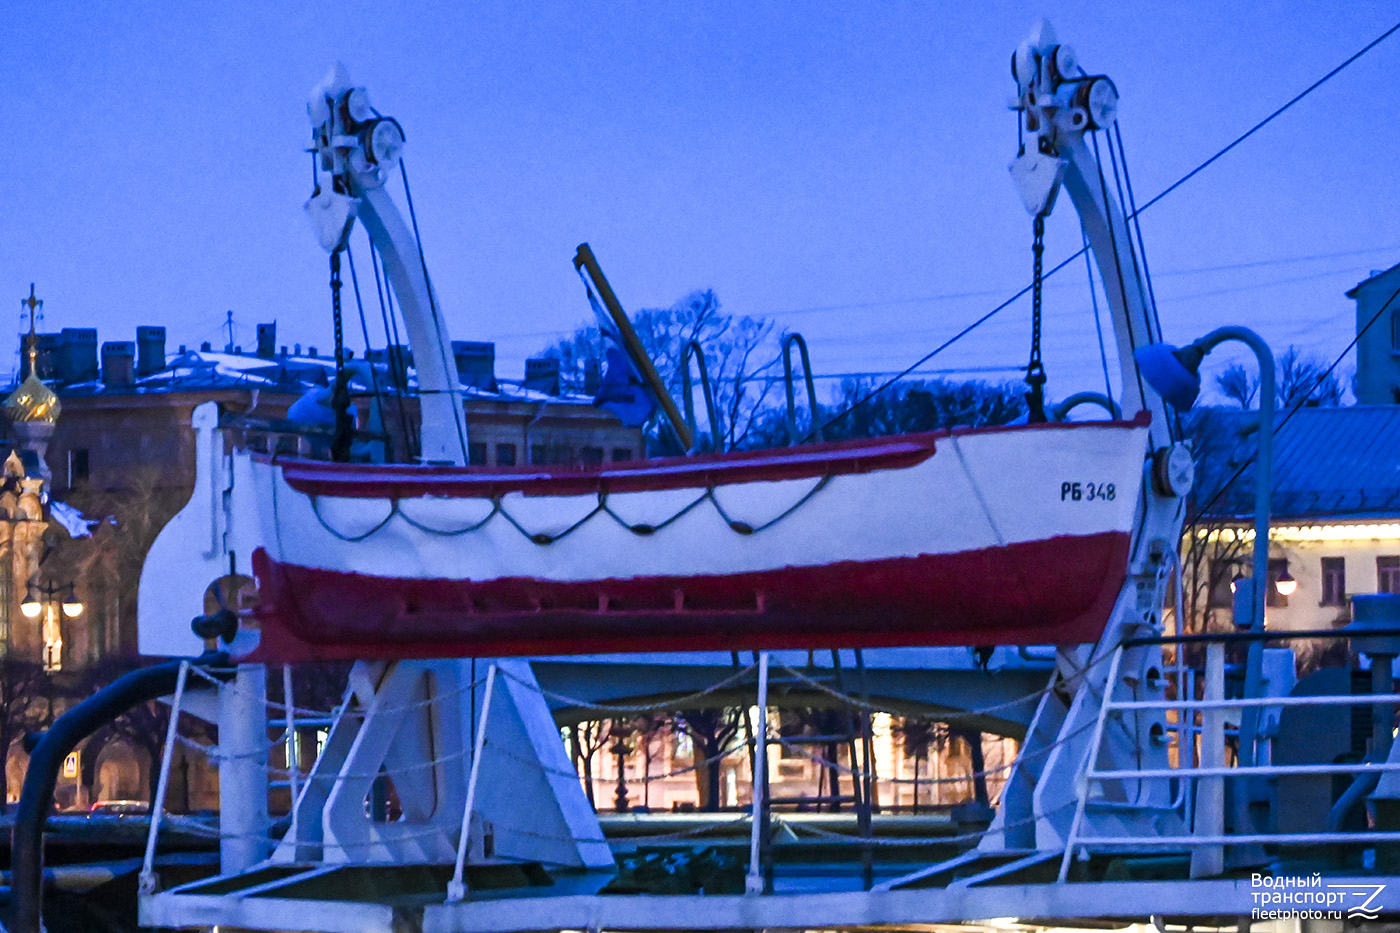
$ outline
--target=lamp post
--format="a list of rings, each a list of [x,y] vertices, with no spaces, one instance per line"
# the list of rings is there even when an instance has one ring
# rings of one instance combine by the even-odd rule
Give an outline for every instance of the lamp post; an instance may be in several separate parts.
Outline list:
[[[25,600],[20,605],[21,614],[28,619],[38,619],[42,617],[43,659],[44,669],[49,672],[61,671],[63,642],[60,618],[75,619],[83,614],[85,607],[75,596],[73,584],[62,584],[30,582]]]
[[[1192,407],[1200,390],[1199,366],[1207,353],[1222,342],[1232,339],[1246,344],[1257,357],[1260,373],[1260,401],[1254,518],[1253,578],[1249,583],[1249,612],[1246,626],[1236,617],[1236,626],[1254,633],[1263,633],[1268,569],[1268,554],[1275,402],[1275,367],[1271,349],[1257,333],[1241,326],[1227,326],[1216,329],[1180,350],[1164,343],[1141,347],[1135,354],[1142,377],[1174,408],[1184,412]],[[1253,764],[1259,714],[1258,707],[1246,707],[1242,713],[1239,736],[1238,762],[1243,768]],[[1249,644],[1246,667],[1245,696],[1257,696],[1262,681],[1262,642]]]
[[[625,764],[626,758],[632,750],[623,736],[618,735],[609,751],[617,758],[617,784],[615,794],[616,808],[617,812],[626,812],[629,808],[629,799],[625,775]]]

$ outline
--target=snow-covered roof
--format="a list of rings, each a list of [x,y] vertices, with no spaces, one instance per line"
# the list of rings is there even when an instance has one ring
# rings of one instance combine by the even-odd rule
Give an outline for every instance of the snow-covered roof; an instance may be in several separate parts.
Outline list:
[[[62,396],[193,391],[217,389],[254,389],[300,395],[311,389],[328,385],[334,378],[335,365],[333,357],[292,354],[267,357],[233,352],[200,349],[169,355],[165,369],[133,380],[132,384],[110,387],[100,380],[64,384],[58,388]],[[566,392],[556,395],[529,388],[518,382],[497,379],[495,391],[460,383],[464,398],[494,401],[586,405],[593,404],[590,396]],[[386,361],[359,359],[348,360],[352,393],[367,393],[382,390],[392,384]],[[416,373],[410,368],[407,374],[408,394],[415,393],[417,386]]]

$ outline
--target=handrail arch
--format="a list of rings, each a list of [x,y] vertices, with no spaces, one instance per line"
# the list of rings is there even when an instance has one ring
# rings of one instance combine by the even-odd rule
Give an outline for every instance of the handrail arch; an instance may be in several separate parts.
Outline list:
[[[819,443],[824,440],[808,350],[805,340],[799,333],[791,332],[784,335],[781,345],[781,353],[784,365],[784,382],[786,397],[788,442],[789,446],[797,444],[799,436],[797,432],[795,394],[791,356],[791,347],[796,343],[801,357],[809,407],[811,430],[809,436]]]
[[[692,437],[698,438],[698,430],[695,417],[693,394],[693,384],[690,371],[690,360],[693,355],[698,362],[701,386],[705,401],[709,426],[711,449],[721,453],[724,447],[717,405],[714,396],[703,349],[697,340],[691,339],[683,347],[680,366],[681,388],[686,422],[690,429]],[[693,453],[699,447],[698,440],[687,453]]]

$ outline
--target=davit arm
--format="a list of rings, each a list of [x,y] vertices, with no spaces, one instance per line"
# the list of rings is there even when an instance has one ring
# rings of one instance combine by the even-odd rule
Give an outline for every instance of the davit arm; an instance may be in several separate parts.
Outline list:
[[[421,419],[420,457],[424,462],[466,465],[467,428],[447,327],[427,273],[418,240],[384,187],[400,157],[405,137],[396,120],[380,116],[370,105],[364,88],[352,86],[344,68],[338,63],[308,101],[316,187],[305,207],[321,244],[330,253],[344,248],[356,217],[362,220],[400,306],[412,352],[418,384]]]

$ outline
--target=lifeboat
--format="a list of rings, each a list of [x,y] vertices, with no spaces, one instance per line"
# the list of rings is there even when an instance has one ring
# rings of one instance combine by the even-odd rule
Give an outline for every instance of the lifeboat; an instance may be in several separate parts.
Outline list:
[[[1132,421],[1069,423],[959,430],[719,455],[645,461],[590,472],[346,464],[239,454],[247,478],[238,482],[262,532],[251,559],[258,587],[256,659],[279,662],[334,658],[499,656],[633,651],[1080,643],[1098,640],[1124,580],[1147,452],[1147,415]]]

